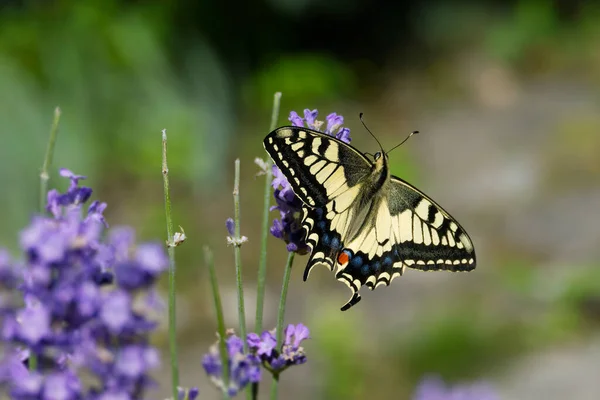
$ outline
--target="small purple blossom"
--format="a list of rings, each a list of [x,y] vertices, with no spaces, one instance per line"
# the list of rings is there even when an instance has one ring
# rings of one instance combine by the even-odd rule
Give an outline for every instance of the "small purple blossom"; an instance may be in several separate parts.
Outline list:
[[[190,389],[179,387],[178,388],[178,396],[177,400],[194,400],[198,397],[199,393],[199,389],[195,387],[189,388]]]
[[[289,183],[286,178],[276,165],[272,167],[273,178],[272,185],[274,189],[274,194],[276,205],[270,209],[280,211],[280,218],[274,220],[270,230],[272,235],[285,241],[289,252],[296,252],[300,254],[307,254],[309,250],[301,224],[302,214],[302,202],[294,193]],[[326,124],[322,121],[317,120],[318,110],[314,110],[304,109],[304,118],[300,117],[295,111],[290,112],[289,116],[289,120],[293,126],[305,127],[323,132],[347,143],[351,142],[350,133],[350,129],[342,127],[344,120],[342,116],[335,113],[329,114],[326,118]],[[325,130],[321,129],[325,124]]]
[[[232,218],[228,218],[226,221],[226,227],[229,234],[229,236],[227,236],[227,244],[230,245],[234,246],[239,247],[244,243],[248,241],[248,238],[245,236],[237,237],[235,233],[235,222]]]
[[[91,197],[92,189],[78,186],[83,177],[62,168],[60,174],[71,181],[66,194],[53,190],[48,193],[47,216],[35,216],[28,227],[21,232],[20,241],[24,261],[16,263],[0,249],[0,287],[12,289],[14,296],[0,298],[1,335],[7,355],[0,363],[0,382],[15,400],[43,399],[50,400],[104,399],[108,400],[141,398],[152,383],[149,372],[160,364],[158,352],[148,344],[149,334],[157,325],[146,316],[151,304],[147,302],[144,310],[134,306],[134,300],[154,293],[154,283],[169,265],[162,245],[151,243],[136,245],[133,229],[115,228],[106,236],[107,224],[103,215],[107,204],[95,201],[86,210],[83,205]],[[30,352],[37,356],[37,370],[27,371]],[[78,378],[84,372],[96,378],[85,385]],[[26,345],[27,351],[19,350]]]
[[[283,343],[280,348],[276,348],[276,343],[275,330],[271,331],[265,331],[259,336],[255,333],[251,333],[247,335],[247,343],[249,348],[255,355],[259,357],[268,370],[277,375],[290,366],[302,364],[306,362],[306,356],[304,350],[301,346],[301,342],[309,338],[309,329],[302,324],[293,325],[291,324],[285,328],[284,333]]]
[[[229,386],[223,380],[223,375],[220,351],[218,342],[211,346],[208,353],[203,357],[202,362],[203,367],[213,383],[221,390],[230,396],[234,396],[248,384],[258,382],[261,380],[260,360],[256,355],[250,354],[245,354],[243,351],[244,343],[241,338],[234,335],[229,335],[225,341],[227,352],[229,375]]]
[[[226,221],[226,224],[227,232],[230,234],[228,235],[233,237],[235,234],[235,224],[233,219],[232,218],[228,218]]]
[[[451,387],[447,385],[438,377],[427,377],[420,382],[411,400],[499,400],[498,395],[493,391],[491,387],[483,383],[467,384],[460,384]]]

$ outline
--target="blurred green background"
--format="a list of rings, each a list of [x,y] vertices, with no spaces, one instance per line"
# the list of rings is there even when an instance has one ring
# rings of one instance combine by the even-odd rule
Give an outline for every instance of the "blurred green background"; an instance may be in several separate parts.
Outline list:
[[[111,225],[134,225],[141,240],[166,239],[160,163],[161,129],[167,128],[175,224],[182,225],[189,239],[178,249],[179,331],[183,385],[200,385],[203,398],[218,398],[201,369],[201,357],[215,337],[216,326],[201,248],[207,243],[214,249],[229,327],[237,326],[232,249],[226,248],[224,219],[232,215],[233,160],[240,157],[242,168],[242,232],[250,241],[242,248],[249,330],[253,327],[263,182],[253,159],[266,156],[261,143],[268,130],[273,92],[283,92],[280,125],[286,124],[289,111],[318,108],[323,119],[330,111],[344,115],[356,146],[370,152],[377,146],[359,123],[358,112],[364,112],[368,125],[388,149],[416,128],[422,132],[391,155],[392,171],[419,186],[458,218],[470,233],[478,252],[478,269],[468,274],[409,272],[388,288],[362,294],[365,300],[348,312],[339,312],[349,293],[325,269],[314,272],[309,282],[301,282],[306,257],[297,257],[289,293],[287,323],[303,322],[311,328],[312,338],[306,345],[309,363],[283,374],[280,392],[285,399],[407,399],[423,374],[439,374],[450,382],[488,380],[504,399],[599,399],[600,391],[600,8],[586,1],[440,1],[393,3],[363,0],[257,0],[248,2],[124,1],[1,1],[0,9],[0,243],[16,250],[18,233],[37,208],[40,169],[55,105],[62,108],[62,116],[50,186],[67,187],[56,171],[62,166],[88,176],[96,198],[108,202],[107,219]],[[265,326],[274,326],[285,255],[283,243],[270,237]],[[167,358],[164,371],[157,376],[162,385],[155,398],[168,396]],[[166,349],[164,322],[156,343]]]

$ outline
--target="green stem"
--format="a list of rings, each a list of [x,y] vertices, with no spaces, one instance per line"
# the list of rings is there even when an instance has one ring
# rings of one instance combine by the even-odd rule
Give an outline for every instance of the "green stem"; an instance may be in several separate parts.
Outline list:
[[[264,300],[266,280],[267,250],[267,243],[269,228],[269,213],[271,198],[271,192],[272,172],[271,168],[272,162],[270,158],[267,158],[267,166],[265,178],[263,214],[261,236],[261,246],[258,272],[256,316],[255,329],[259,335],[262,330],[263,320]],[[281,96],[281,92],[274,93],[272,116],[271,117],[270,132],[276,128],[279,115]]]
[[[55,145],[58,133],[58,127],[61,115],[61,111],[59,107],[56,107],[54,111],[54,115],[51,127],[49,140],[47,146],[44,160],[40,176],[40,190],[39,209],[42,214],[45,212],[45,208],[47,197],[49,175],[48,171],[52,163]]]
[[[240,196],[239,192],[240,180],[240,159],[235,159],[235,173],[233,194],[234,202],[234,222],[235,226],[234,233],[234,257],[236,276],[238,303],[238,315],[240,336],[243,341],[244,352],[247,352],[248,348],[246,340],[246,333],[245,310],[243,290],[243,279],[241,259],[241,246],[242,242],[241,238],[240,221]],[[251,399],[251,387],[247,387],[246,394],[247,399]]]
[[[233,195],[234,199],[234,209],[235,235],[238,240],[238,243],[234,244],[234,256],[236,275],[238,302],[238,312],[240,336],[244,342],[244,350],[247,351],[246,334],[245,311],[244,301],[241,256],[240,209],[240,197],[239,193],[240,177],[240,163],[239,159],[235,159],[235,174]]]
[[[205,262],[209,269],[210,281],[212,290],[215,309],[216,314],[219,339],[219,346],[221,359],[221,363],[223,370],[223,376],[224,390],[223,394],[225,399],[228,399],[227,388],[229,388],[229,371],[228,358],[226,346],[226,334],[223,311],[214,262],[213,255],[209,248],[205,246],[204,250],[205,256]]]
[[[283,328],[286,302],[292,267],[295,254],[294,252],[289,252],[287,262],[285,267],[279,307],[277,318],[276,333],[276,340],[277,342],[276,349],[280,349],[283,341]],[[277,398],[279,378],[279,374],[274,374],[271,389],[271,393],[270,400],[276,400]]]
[[[165,209],[167,233],[167,248],[169,259],[168,307],[169,333],[169,340],[171,364],[171,378],[173,399],[178,399],[179,373],[177,353],[176,328],[176,287],[175,274],[176,270],[175,257],[175,244],[173,243],[174,231],[172,216],[167,158],[167,140],[166,129],[162,130],[162,171],[164,187]]]
[[[50,134],[42,167],[40,174],[39,213],[44,215],[47,198],[49,175],[48,171],[52,163],[55,145],[57,139],[59,122],[61,114],[60,108],[56,107],[54,111],[54,115],[51,127]],[[29,371],[36,371],[38,364],[37,355],[31,348],[28,360]]]

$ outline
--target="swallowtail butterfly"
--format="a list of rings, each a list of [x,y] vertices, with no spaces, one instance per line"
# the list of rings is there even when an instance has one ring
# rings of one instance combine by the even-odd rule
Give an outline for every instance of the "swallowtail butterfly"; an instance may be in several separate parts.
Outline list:
[[[287,179],[296,195],[303,203],[302,224],[311,253],[304,275],[305,281],[315,265],[322,264],[335,272],[335,277],[351,289],[352,297],[340,310],[345,311],[360,301],[359,289],[364,285],[372,290],[381,285],[389,285],[393,279],[403,274],[405,267],[423,270],[469,271],[475,269],[476,261],[473,243],[465,231],[455,219],[428,196],[402,179],[392,175],[389,170],[388,156],[383,150],[374,154],[371,159],[352,146],[324,133],[302,127],[287,126],[276,129],[265,137],[263,144],[266,150]]]

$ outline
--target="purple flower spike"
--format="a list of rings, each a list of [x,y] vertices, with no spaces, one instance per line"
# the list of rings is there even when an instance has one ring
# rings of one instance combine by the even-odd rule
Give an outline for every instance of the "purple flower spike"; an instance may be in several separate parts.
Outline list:
[[[153,285],[169,265],[163,245],[153,243],[135,245],[135,235],[132,229],[116,229],[105,235],[108,226],[103,215],[107,204],[97,201],[84,208],[92,192],[90,188],[80,187],[79,182],[85,178],[63,168],[59,173],[70,180],[70,186],[64,194],[52,189],[47,195],[49,215],[36,216],[20,235],[23,262],[14,263],[4,251],[0,251],[0,287],[17,291],[23,301],[17,301],[17,296],[0,294],[1,335],[5,357],[0,363],[0,385],[8,391],[8,397],[18,400],[40,399],[73,400],[128,400],[134,398],[147,398],[146,391],[153,383],[149,373],[159,365],[158,351],[148,345],[150,332],[157,326],[147,315],[151,308],[150,301],[143,307],[134,306],[134,299],[144,299],[156,291]],[[37,369],[31,373],[27,368],[32,354],[37,357]],[[79,376],[87,377],[94,385],[82,385]]]
[[[221,390],[230,396],[234,396],[247,385],[251,383],[259,382],[261,378],[260,365],[260,359],[256,356],[252,354],[244,354],[243,349],[244,343],[238,336],[232,335],[225,339],[228,355],[229,381],[229,386],[226,386],[223,380],[221,358],[218,343],[211,346],[208,353],[203,357],[202,362],[203,368],[213,383]]]
[[[300,345],[303,340],[309,338],[309,331],[307,327],[302,324],[295,325],[289,325],[285,328],[284,335],[284,342],[279,349],[276,345],[275,331],[264,331],[259,338],[258,334],[252,333],[247,336],[247,344],[252,353],[259,357],[263,364],[268,366],[268,368],[273,374],[278,374],[292,365],[298,365],[306,362],[306,356],[303,349]]]
[[[288,252],[295,252],[299,254],[306,254],[310,251],[305,239],[305,234],[301,224],[302,216],[302,202],[294,193],[289,183],[286,178],[276,165],[272,169],[273,175],[273,179],[272,183],[276,205],[270,209],[280,211],[280,218],[274,220],[270,230],[272,235],[285,241]],[[324,132],[321,128],[325,122],[317,120],[318,114],[317,110],[304,109],[304,118],[300,117],[297,112],[291,111],[289,115],[289,120],[293,126],[305,127],[323,132],[338,139],[346,143],[351,143],[350,129],[342,127],[344,120],[342,116],[335,113],[329,114],[326,118],[326,128]]]

